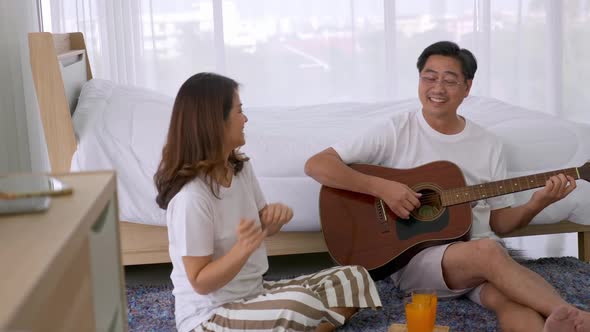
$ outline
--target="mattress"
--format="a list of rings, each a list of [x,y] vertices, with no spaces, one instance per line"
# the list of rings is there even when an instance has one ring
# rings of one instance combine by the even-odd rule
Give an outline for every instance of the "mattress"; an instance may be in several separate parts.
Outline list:
[[[120,220],[155,225],[165,225],[165,213],[155,203],[156,190],[152,178],[158,165],[167,130],[174,98],[140,88],[118,85],[110,81],[93,79],[83,87],[73,119],[78,145],[72,161],[72,171],[110,169],[117,170],[117,177]],[[337,103],[296,107],[243,107],[249,119],[245,131],[247,144],[241,149],[251,158],[253,167],[268,201],[289,204],[294,210],[294,218],[284,229],[288,231],[316,231],[320,229],[318,202],[320,185],[304,174],[303,165],[310,156],[345,138],[355,135],[398,112],[414,111],[420,107],[418,98],[400,101],[377,103]],[[469,96],[461,106],[460,113],[499,136],[504,143],[507,155],[509,176],[512,177],[577,166],[590,159],[590,127],[528,110],[490,98]],[[581,223],[590,223],[590,209],[582,200],[590,194],[588,183],[578,181],[579,188],[563,200],[546,209],[534,219],[532,223],[550,223],[565,219]],[[515,194],[517,202],[524,202],[530,198],[532,190]]]

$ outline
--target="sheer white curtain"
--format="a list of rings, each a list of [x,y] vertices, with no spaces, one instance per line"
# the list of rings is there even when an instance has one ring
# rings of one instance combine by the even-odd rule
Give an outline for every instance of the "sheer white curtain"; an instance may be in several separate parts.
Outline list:
[[[39,172],[45,172],[50,170],[49,160],[30,67],[28,43],[28,33],[40,30],[36,0],[1,0],[0,5],[0,167],[0,173]]]
[[[173,95],[187,76],[200,71],[214,71],[233,77],[243,84],[242,97],[246,105],[295,105],[347,101],[377,101],[415,97],[417,90],[416,58],[425,46],[440,40],[452,40],[473,51],[480,63],[472,94],[490,96],[533,109],[581,121],[590,122],[590,93],[586,93],[585,78],[590,77],[590,43],[586,42],[590,26],[590,0],[414,0],[410,1],[380,0],[127,0],[43,0],[45,30],[57,32],[81,31],[85,33],[95,76],[114,80],[121,83],[143,86]]]

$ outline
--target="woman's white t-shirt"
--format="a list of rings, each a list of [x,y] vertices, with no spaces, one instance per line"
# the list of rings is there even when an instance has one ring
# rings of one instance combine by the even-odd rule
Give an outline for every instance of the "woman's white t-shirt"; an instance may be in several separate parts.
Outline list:
[[[398,114],[360,135],[334,145],[333,148],[346,164],[357,163],[373,164],[393,168],[403,169],[414,168],[434,161],[445,160],[455,163],[462,171],[467,185],[471,185],[506,179],[507,173],[506,163],[502,151],[502,143],[498,138],[488,131],[467,119],[465,127],[460,133],[452,135],[443,134],[433,129],[426,121],[421,110]],[[478,201],[472,209],[473,219],[471,234],[472,238],[498,238],[491,229],[489,224],[490,210],[507,207],[513,204],[514,199],[512,195],[506,195]]]
[[[182,260],[182,256],[206,256],[213,255],[213,261],[223,256],[233,247],[237,240],[236,230],[241,219],[253,219],[260,224],[259,212],[266,204],[265,200],[250,163],[245,161],[243,170],[233,177],[230,188],[220,186],[220,199],[216,199],[208,186],[200,177],[186,184],[171,200],[168,206],[166,215],[168,228],[169,252],[173,266],[171,277],[174,287],[176,324],[179,332],[190,331],[211,317],[215,309],[226,303],[258,295],[262,292],[262,276],[268,269],[267,253],[264,244],[253,253],[236,277],[221,289],[206,295],[200,295],[193,289],[188,279]]]

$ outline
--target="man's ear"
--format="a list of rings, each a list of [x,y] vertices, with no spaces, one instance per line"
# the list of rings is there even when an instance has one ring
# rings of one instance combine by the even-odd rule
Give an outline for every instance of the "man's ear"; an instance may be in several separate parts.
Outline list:
[[[470,90],[472,86],[473,80],[467,80],[466,83],[466,88],[464,97],[468,97],[470,92]]]

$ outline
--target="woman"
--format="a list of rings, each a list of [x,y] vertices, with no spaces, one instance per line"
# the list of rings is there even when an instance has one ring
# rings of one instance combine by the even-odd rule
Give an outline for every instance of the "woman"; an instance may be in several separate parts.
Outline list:
[[[169,131],[159,167],[154,177],[158,191],[157,202],[161,208],[166,209],[169,241],[169,251],[173,265],[171,277],[174,285],[176,323],[179,332],[218,330],[331,330],[341,325],[360,307],[380,307],[381,303],[373,282],[363,267],[337,267],[294,279],[268,283],[261,278],[269,266],[263,239],[278,232],[294,215],[288,206],[279,203],[267,204],[247,157],[237,151],[245,143],[244,128],[247,119],[242,110],[237,83],[231,79],[211,73],[199,73],[188,79],[180,88],[174,104]]]

